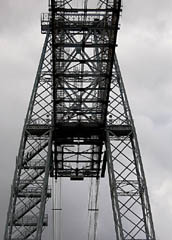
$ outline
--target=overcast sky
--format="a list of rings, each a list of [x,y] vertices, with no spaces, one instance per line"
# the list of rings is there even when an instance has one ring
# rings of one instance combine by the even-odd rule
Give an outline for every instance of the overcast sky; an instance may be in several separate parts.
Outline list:
[[[172,149],[171,145],[172,139],[172,82],[171,77],[172,73],[172,1],[168,0],[164,1],[160,0],[123,0],[123,9],[122,16],[120,20],[121,26],[118,36],[118,44],[117,53],[126,89],[136,126],[149,190],[154,222],[156,234],[158,240],[171,240],[172,212]],[[40,12],[46,11],[47,7],[47,0],[7,0],[0,3],[0,69],[1,83],[0,106],[0,124],[1,128],[0,143],[0,240],[2,238],[9,199],[10,187],[14,171],[15,161],[15,157],[17,153],[24,120],[38,64],[44,37],[40,33]]]

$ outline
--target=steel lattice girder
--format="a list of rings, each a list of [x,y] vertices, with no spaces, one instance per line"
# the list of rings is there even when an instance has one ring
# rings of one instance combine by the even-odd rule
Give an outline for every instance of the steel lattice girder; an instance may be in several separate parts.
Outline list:
[[[112,206],[114,217],[117,240],[144,239],[155,240],[155,234],[153,225],[151,212],[145,177],[142,162],[135,129],[123,82],[120,70],[116,56],[115,55],[114,61],[110,97],[110,102],[108,110],[111,115],[108,122],[106,140],[106,152],[108,165],[109,181],[111,193]]]
[[[100,1],[97,9],[70,8],[72,1],[54,1],[50,7],[50,14],[42,14],[42,32],[46,33],[46,37],[24,127],[12,188],[4,240],[41,239],[42,232],[47,223],[47,216],[44,212],[47,199],[51,196],[48,186],[48,177],[67,177],[80,180],[86,177],[94,177],[99,178],[101,172],[104,177],[106,162],[108,163],[109,179],[117,240],[128,240],[132,239],[139,240],[155,240],[155,238],[150,207],[144,174],[135,130],[121,75],[115,52],[116,39],[121,1]],[[102,153],[104,142],[107,147],[103,158]],[[94,218],[96,224],[96,212]]]
[[[46,121],[46,125],[42,130],[39,135],[35,135],[35,133],[30,132],[30,127],[32,124],[33,130],[35,125],[39,128],[40,124],[42,124],[49,113],[51,108],[51,95],[50,88],[51,81],[49,80],[52,72],[50,60],[51,52],[50,44],[51,38],[49,34],[47,34],[40,61],[30,102],[21,140],[18,157],[17,156],[16,167],[12,187],[6,226],[4,237],[4,239],[34,239],[38,233],[41,234],[43,229],[48,223],[47,215],[44,215],[45,202],[51,195],[50,189],[48,187],[48,177],[49,173],[52,139],[52,132]],[[44,97],[45,91],[48,98]],[[40,221],[41,217],[43,221]],[[40,226],[37,224],[40,223]]]

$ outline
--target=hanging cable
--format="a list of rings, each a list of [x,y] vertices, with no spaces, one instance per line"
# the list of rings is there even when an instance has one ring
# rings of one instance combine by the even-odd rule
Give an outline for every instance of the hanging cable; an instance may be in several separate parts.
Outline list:
[[[54,196],[55,206],[53,210],[54,212],[54,230],[55,240],[57,240],[57,226],[56,228],[57,224],[57,211],[56,213],[57,205],[57,179],[55,179],[55,187]]]
[[[89,225],[88,228],[88,240],[96,240],[97,227],[98,217],[98,202],[99,184],[99,179],[95,179],[91,178],[90,183],[89,195],[88,210]]]
[[[88,1],[89,0],[84,0],[84,9],[87,9]]]
[[[53,192],[52,201],[52,237],[53,235],[52,239],[55,240],[54,229],[55,224],[54,226],[55,222],[54,224],[54,219],[55,215],[54,217],[54,211],[53,210],[55,207],[54,194],[54,178],[52,178],[52,194]]]
[[[62,180],[63,179],[59,178],[59,240],[63,239],[62,238]]]
[[[91,232],[91,226],[92,222],[90,209],[92,208],[91,204],[92,202],[91,198],[92,200],[92,188],[93,180],[91,177],[90,182],[89,194],[88,209],[88,217],[89,221],[88,232],[88,240],[90,240],[91,236],[90,238]]]
[[[98,199],[99,187],[99,183],[100,183],[99,179],[94,180],[96,181],[96,190],[95,201],[95,205],[94,220],[94,238],[92,239],[96,240],[97,233],[97,229],[98,217]]]
[[[54,179],[52,181],[53,194],[52,203],[52,212],[53,210],[52,216],[53,224],[52,228],[53,232],[53,240],[61,240],[62,238],[62,182],[61,178],[56,179],[58,180]]]

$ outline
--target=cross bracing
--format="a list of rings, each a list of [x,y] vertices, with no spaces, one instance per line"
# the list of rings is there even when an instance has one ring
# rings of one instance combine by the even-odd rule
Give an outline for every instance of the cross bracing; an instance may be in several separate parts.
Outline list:
[[[135,129],[123,82],[115,51],[117,34],[119,27],[118,23],[121,10],[121,0],[101,0],[91,4],[91,1],[51,0],[49,4],[49,13],[41,15],[41,30],[46,36],[24,127],[17,159],[8,212],[4,240],[40,240],[44,229],[48,224],[48,217],[45,211],[46,202],[52,195],[48,182],[49,176],[56,179],[67,177],[73,180],[83,180],[91,177],[92,184],[90,195],[94,200],[94,205],[89,205],[90,217],[89,227],[92,232],[88,234],[88,240],[96,239],[97,213],[97,199],[100,177],[104,177],[106,170],[106,164],[109,177],[109,182],[114,220],[114,226],[117,240],[155,240],[155,236],[145,177]]]

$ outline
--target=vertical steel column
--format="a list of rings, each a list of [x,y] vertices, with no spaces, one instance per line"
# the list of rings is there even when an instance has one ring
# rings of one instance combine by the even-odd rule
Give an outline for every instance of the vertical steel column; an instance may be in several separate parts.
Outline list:
[[[45,169],[44,181],[43,186],[41,197],[41,199],[40,210],[38,219],[39,219],[37,226],[37,229],[36,240],[41,240],[42,230],[43,224],[45,213],[45,206],[47,197],[48,187],[49,174],[50,170],[50,165],[52,154],[52,132],[51,130],[49,137],[48,150],[47,155],[47,159]]]
[[[114,219],[116,232],[116,236],[118,240],[128,240],[132,239],[155,240],[155,235],[150,206],[145,176],[136,133],[134,125],[123,82],[119,66],[116,55],[115,54],[114,61],[111,88],[109,108],[109,113],[111,117],[107,125],[106,146],[107,157],[108,165],[109,181]]]
[[[51,48],[50,44],[51,38],[48,31],[46,36],[41,56],[29,105],[28,111],[26,117],[22,135],[18,155],[16,162],[16,167],[12,184],[11,193],[4,236],[4,240],[18,239],[23,240],[30,237],[34,237],[37,230],[37,225],[39,221],[39,212],[43,217],[43,204],[50,196],[50,192],[47,188],[47,182],[42,180],[47,176],[47,171],[49,174],[49,165],[50,158],[46,157],[48,150],[47,149],[50,144],[49,130],[51,129],[51,120],[46,117],[51,115],[52,110],[51,105],[51,64],[50,60],[51,56]],[[45,227],[47,223],[46,218],[43,218],[42,223]],[[43,203],[41,198],[44,198]]]
[[[117,240],[124,240],[124,235],[122,229],[122,224],[121,220],[119,207],[117,195],[116,181],[114,172],[113,167],[113,161],[112,156],[110,143],[109,132],[107,132],[106,139],[106,143],[105,141],[106,147],[107,161],[108,169],[109,183],[111,198],[112,204],[112,208],[114,221],[116,236]]]

